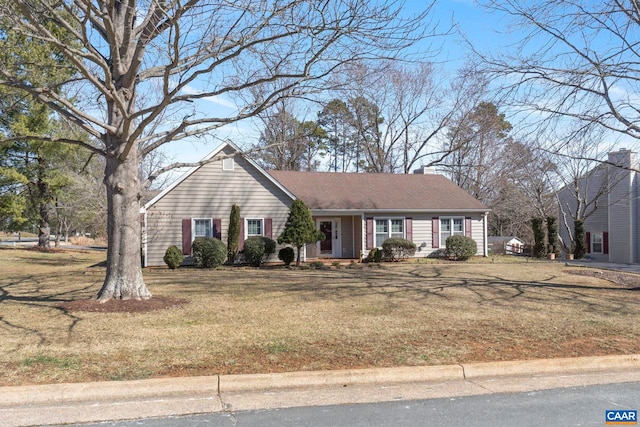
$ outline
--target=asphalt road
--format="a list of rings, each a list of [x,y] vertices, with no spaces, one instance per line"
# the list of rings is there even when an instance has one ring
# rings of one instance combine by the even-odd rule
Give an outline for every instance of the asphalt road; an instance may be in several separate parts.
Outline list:
[[[424,400],[291,408],[221,413],[95,424],[78,424],[74,426],[95,427],[183,427],[190,426],[227,427],[347,426],[354,427],[396,426],[475,427],[605,426],[605,410],[640,410],[640,382],[554,389],[533,392],[498,394]]]

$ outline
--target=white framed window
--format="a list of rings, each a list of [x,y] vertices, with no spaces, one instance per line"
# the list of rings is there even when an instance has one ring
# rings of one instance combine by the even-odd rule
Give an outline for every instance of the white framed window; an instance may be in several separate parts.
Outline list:
[[[226,171],[230,171],[234,170],[234,158],[232,157],[228,158],[224,158],[222,161],[222,169]]]
[[[264,219],[260,218],[261,219],[246,219],[246,231],[247,237],[258,236],[264,236]]]
[[[209,217],[208,219],[193,219],[193,238],[202,237],[212,237],[212,221]]]
[[[375,218],[375,243],[376,247],[382,247],[382,243],[387,239],[392,237],[395,238],[405,238],[405,218]]]
[[[602,253],[603,251],[603,234],[601,233],[593,233],[592,235],[591,242],[592,246],[591,251],[594,253]]]
[[[440,246],[445,247],[447,238],[454,235],[465,235],[464,225],[465,221],[465,217],[440,217]]]

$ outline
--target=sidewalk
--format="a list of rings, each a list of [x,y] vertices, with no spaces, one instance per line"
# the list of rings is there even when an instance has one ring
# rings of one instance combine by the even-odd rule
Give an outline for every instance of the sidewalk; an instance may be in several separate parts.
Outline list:
[[[588,260],[560,260],[565,262],[566,266],[579,267],[584,267],[607,270],[618,271],[630,273],[640,273],[640,264],[621,264],[617,263],[603,262]]]
[[[226,375],[206,377],[166,378],[136,381],[57,384],[38,386],[0,387],[0,426],[26,426],[94,422],[215,412],[233,412],[258,409],[422,399],[541,390],[545,389],[628,382],[640,382],[640,355],[594,357],[504,362],[474,363],[459,365],[389,368],[336,371],[320,371],[246,375]]]

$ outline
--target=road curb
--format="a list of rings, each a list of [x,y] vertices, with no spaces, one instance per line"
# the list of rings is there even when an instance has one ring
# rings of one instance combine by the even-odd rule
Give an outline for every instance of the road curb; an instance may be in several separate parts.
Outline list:
[[[0,408],[18,405],[37,405],[47,403],[66,403],[82,401],[94,401],[115,400],[122,401],[155,397],[189,395],[213,395],[232,392],[359,385],[374,384],[389,384],[413,382],[442,382],[492,377],[553,375],[605,371],[640,370],[640,355],[587,357],[470,363],[455,365],[379,368],[332,371],[303,371],[283,373],[230,375],[149,379],[144,380],[55,384],[0,387]]]
[[[565,374],[632,369],[640,369],[640,355],[622,355],[620,356],[604,356],[550,359],[473,363],[463,364],[465,379],[469,380],[477,378],[507,376]]]
[[[110,401],[114,400],[123,401],[156,397],[201,394],[218,394],[218,376],[203,376],[201,377],[165,378],[142,380],[102,382],[69,383],[7,387],[0,387],[0,408],[18,405],[38,405],[48,403],[54,403],[59,404],[88,401]]]
[[[413,399],[511,391],[518,391],[528,387],[532,389],[553,388],[571,383],[568,379],[581,377],[580,384],[600,381],[617,382],[635,381],[640,379],[640,355],[607,356],[479,363],[453,365],[296,372],[285,373],[165,378],[132,381],[53,384],[34,386],[0,387],[0,426],[23,426],[88,422],[183,415],[198,413],[276,407],[331,404],[396,399],[400,396]],[[496,384],[502,382],[516,383],[510,388],[497,388]]]
[[[402,382],[417,382],[463,380],[463,368],[459,365],[445,365],[441,366],[429,366],[388,368],[358,369],[335,371],[317,371],[264,374],[234,375],[220,375],[220,393],[258,390],[263,389],[275,389],[307,387],[325,387],[370,384],[390,384]]]

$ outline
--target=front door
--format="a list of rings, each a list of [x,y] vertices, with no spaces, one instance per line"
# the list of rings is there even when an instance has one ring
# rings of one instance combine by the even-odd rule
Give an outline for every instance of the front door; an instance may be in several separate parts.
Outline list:
[[[338,258],[341,256],[340,245],[340,219],[322,219],[318,221],[318,228],[325,237],[325,239],[319,242],[319,253],[321,257],[329,257]]]

